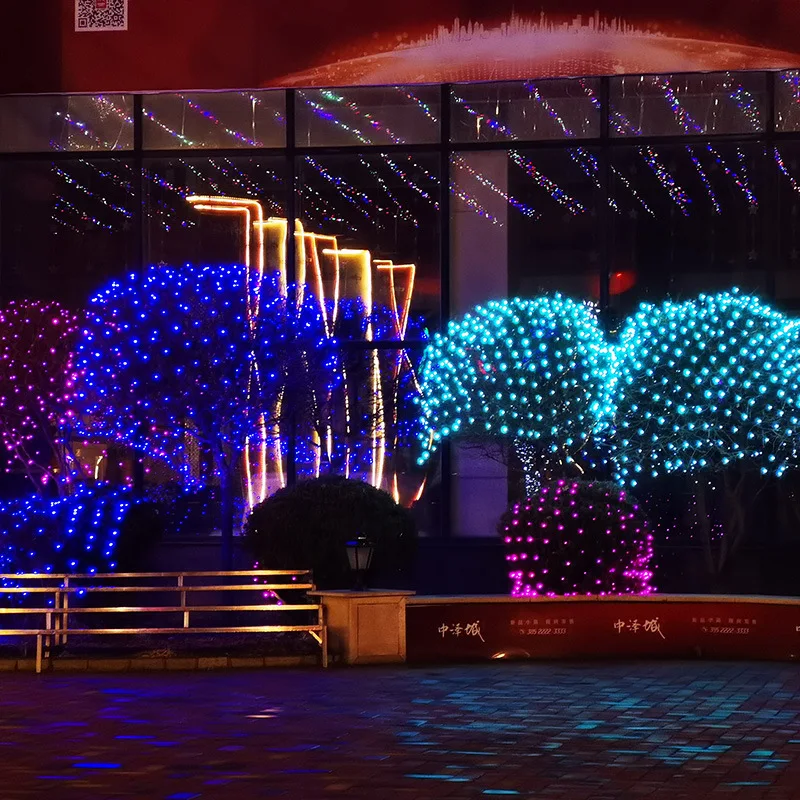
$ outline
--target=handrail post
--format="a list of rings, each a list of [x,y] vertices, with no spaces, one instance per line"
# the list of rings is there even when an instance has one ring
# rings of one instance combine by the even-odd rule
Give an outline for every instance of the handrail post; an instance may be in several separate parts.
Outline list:
[[[61,626],[62,630],[61,637],[61,644],[67,645],[68,616],[69,612],[69,576],[65,576],[63,584],[63,589],[65,590],[62,595],[62,604]]]
[[[61,643],[61,636],[60,632],[61,628],[61,619],[59,613],[58,613],[61,607],[61,592],[59,587],[55,587],[54,592],[54,608],[55,616],[53,628],[55,633],[54,635],[53,644],[57,646]]]
[[[318,623],[320,626],[320,642],[322,654],[321,662],[323,668],[328,668],[328,653],[327,630],[324,618],[324,607],[321,598],[319,599],[318,618]]]
[[[52,612],[48,611],[45,614],[45,628],[48,632],[45,638],[45,646],[48,657],[50,656],[51,651],[54,641],[54,637],[52,636],[53,628]]]
[[[187,605],[187,594],[184,588],[184,575],[180,574],[177,578],[177,586],[182,589],[180,596],[180,603],[183,610],[183,628],[189,628],[190,626],[189,613]]]

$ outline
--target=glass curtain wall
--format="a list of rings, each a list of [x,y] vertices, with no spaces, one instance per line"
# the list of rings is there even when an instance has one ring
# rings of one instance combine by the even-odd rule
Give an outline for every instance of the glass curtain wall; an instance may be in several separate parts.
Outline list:
[[[428,336],[477,304],[506,297],[557,292],[594,303],[610,337],[640,302],[682,299],[735,286],[754,291],[787,312],[800,309],[800,72],[792,72],[653,75],[496,83],[238,92],[0,98],[0,301],[56,301],[78,311],[114,280],[152,264],[189,270],[211,265],[250,264],[276,276],[279,287],[302,283],[315,297],[326,338],[334,342],[340,379],[310,421],[282,417],[260,492],[320,474],[334,473],[371,481],[413,508],[424,536],[493,537],[499,515],[522,490],[521,467],[504,447],[458,439],[425,468],[417,466],[416,370]],[[85,441],[83,456],[99,479],[132,480],[135,469],[126,449]],[[201,446],[188,447],[191,476],[213,483],[213,468]],[[166,485],[179,479],[172,464],[146,462],[146,482]]]

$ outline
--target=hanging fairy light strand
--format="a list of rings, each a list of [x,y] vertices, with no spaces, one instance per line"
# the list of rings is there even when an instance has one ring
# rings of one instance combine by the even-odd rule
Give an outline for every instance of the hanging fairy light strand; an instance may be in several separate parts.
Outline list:
[[[571,159],[591,181],[596,191],[602,191],[597,158],[585,147],[578,146],[567,150],[568,154]],[[542,106],[550,118],[554,120],[564,135],[569,138],[574,138],[576,134],[566,123],[551,103],[544,99],[537,85],[532,82],[527,82],[524,87],[529,91],[531,98]],[[648,214],[655,216],[652,210],[627,179],[615,166],[611,164],[611,172],[626,188]],[[619,205],[610,193],[608,199],[608,204],[615,212],[620,213]],[[586,91],[586,81],[580,81],[581,88]]]
[[[568,208],[572,214],[581,213],[585,210],[581,203],[576,200],[545,175],[529,160],[516,151],[511,151],[510,157],[514,163],[526,172],[540,188],[544,189],[558,204]],[[454,95],[454,100],[460,104],[462,108],[477,119],[486,122],[487,126],[511,140],[517,140],[516,136],[510,128],[492,117],[478,111],[471,106],[461,97]],[[492,190],[504,197],[509,204],[530,218],[540,218],[541,214],[533,208],[515,199],[493,185],[489,185]],[[456,155],[453,159],[453,163],[462,167],[467,163],[462,156]],[[486,180],[482,175],[477,181],[483,185],[488,185]]]
[[[233,129],[228,127],[223,123],[210,110],[203,108],[190,98],[179,93],[177,96],[191,109],[220,129],[226,134],[243,144],[249,147],[264,147],[263,141],[251,138]]]
[[[462,156],[454,155],[453,163],[473,176],[481,185],[500,196],[510,205],[518,210],[526,216],[533,217],[539,216],[534,209],[509,195],[488,178],[472,169]],[[371,114],[361,110],[355,102],[349,101],[342,95],[330,90],[323,90],[323,96],[330,101],[341,103],[355,114],[365,119],[372,128],[382,131],[394,144],[406,144],[405,140],[394,133]],[[494,224],[502,225],[502,221],[496,216],[490,213],[473,197],[459,187],[451,187],[451,192],[473,210]],[[405,96],[414,101],[433,122],[437,121],[427,105],[423,104],[417,97],[406,91]],[[347,129],[366,145],[374,144],[373,140],[341,122],[342,127]],[[406,177],[396,169],[396,164],[388,157],[382,159],[402,178]],[[438,184],[439,180],[426,170],[425,174]],[[412,161],[414,167],[421,169],[420,165]],[[335,119],[331,114],[324,118]],[[438,210],[438,201],[434,205]]]
[[[779,147],[773,147],[773,153],[774,159],[780,172],[787,178],[794,192],[800,195],[800,184],[790,173],[778,148]]]
[[[519,167],[539,186],[545,189],[556,202],[566,208],[573,215],[585,213],[585,207],[551,180],[541,173],[534,163],[515,150],[510,150],[509,155],[510,160]]]
[[[93,192],[58,166],[53,168],[54,173],[60,177],[69,185],[86,196],[90,196],[111,210],[116,212],[128,219],[132,218],[133,212],[128,209],[113,203],[106,198]]]
[[[704,133],[702,126],[698,125],[680,101],[675,90],[667,78],[653,77],[652,81],[654,86],[664,92],[664,96],[676,120],[686,133]],[[740,166],[738,171],[732,168],[716,149],[707,142],[704,147],[724,173],[733,180],[736,186],[742,190],[751,206],[758,206],[758,201],[755,194],[749,187],[744,168],[741,151],[737,148],[737,155],[739,156]],[[719,204],[711,189],[708,179],[703,172],[704,181],[714,204],[715,209],[719,210]],[[699,166],[699,161],[695,161],[695,167]],[[691,152],[688,146],[686,150]]]
[[[308,98],[306,94],[302,92],[298,94],[317,116],[330,122],[356,138],[362,143],[369,146],[374,144],[373,140],[360,131],[342,121],[320,104]],[[486,210],[481,204],[462,189],[451,186],[451,192],[465,202],[468,207],[494,224],[503,224],[500,219]],[[386,154],[379,154],[379,158],[411,189],[421,196],[434,202],[434,207],[438,210],[438,202],[434,201],[429,193],[423,191],[415,184],[409,181],[405,173],[397,167],[396,161]],[[373,127],[382,129],[390,138],[394,144],[405,144],[404,140],[394,134],[371,115],[363,114],[363,118],[369,122]],[[327,91],[323,94],[329,101],[346,103],[344,97],[333,92]],[[438,184],[439,178],[434,176],[420,165],[412,162],[416,170],[422,171],[433,181]],[[506,194],[487,179],[486,183],[491,185],[493,191],[507,198]],[[359,108],[354,102],[346,106],[352,110]]]
[[[650,147],[638,147],[637,151],[654,174],[657,180],[684,216],[688,216],[688,206],[691,202],[691,198],[675,180],[668,169],[661,161],[657,153]],[[620,134],[625,135],[638,130],[624,115],[614,110],[611,115],[610,123]],[[593,88],[584,81],[581,82],[587,95],[592,103],[598,110],[602,110],[602,104]]]
[[[738,81],[734,81],[734,76],[729,72],[725,72],[722,86],[748,123],[751,130],[755,132],[763,130],[763,125],[760,107],[758,102],[754,95],[749,91]]]

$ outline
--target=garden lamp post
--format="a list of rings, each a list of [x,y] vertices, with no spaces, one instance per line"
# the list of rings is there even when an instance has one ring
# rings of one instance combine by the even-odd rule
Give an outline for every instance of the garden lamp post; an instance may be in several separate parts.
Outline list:
[[[346,543],[346,547],[349,565],[355,576],[355,588],[358,590],[365,590],[365,576],[371,565],[374,552],[374,546],[370,539],[363,535],[358,535],[355,540],[350,541]]]

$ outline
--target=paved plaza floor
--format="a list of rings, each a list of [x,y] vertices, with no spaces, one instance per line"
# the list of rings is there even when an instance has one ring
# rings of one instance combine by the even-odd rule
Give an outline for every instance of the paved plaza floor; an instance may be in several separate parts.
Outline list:
[[[642,663],[497,664],[435,668],[383,668],[136,675],[0,675],[0,799],[88,800],[118,798],[161,800],[280,798],[337,798],[381,800],[528,798],[575,800],[720,798],[800,798],[800,666],[792,664]]]

